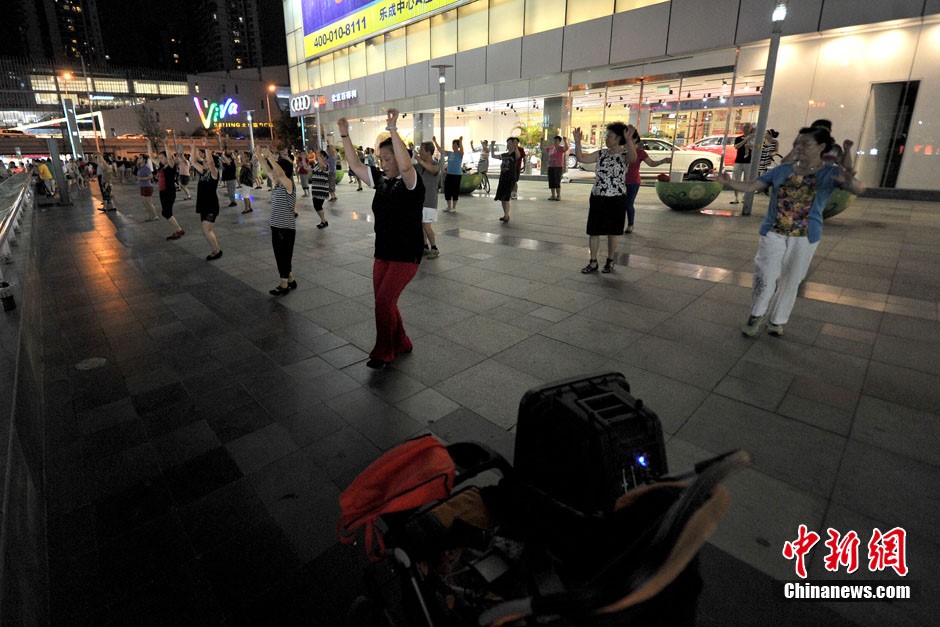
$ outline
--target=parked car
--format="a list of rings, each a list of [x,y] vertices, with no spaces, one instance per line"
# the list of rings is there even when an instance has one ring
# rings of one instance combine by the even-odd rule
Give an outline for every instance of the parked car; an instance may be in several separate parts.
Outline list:
[[[20,138],[35,138],[37,135],[28,134],[23,131],[15,129],[0,129],[0,136],[10,136]]]
[[[707,174],[719,168],[720,156],[713,153],[676,147],[673,154],[673,143],[655,138],[641,138],[638,147],[646,151],[651,159],[660,160],[671,155],[673,159],[671,168],[674,173],[685,174]],[[640,168],[640,176],[644,178],[652,178],[662,173],[667,173],[671,170],[669,163],[653,167],[643,164]],[[582,163],[581,168],[588,171],[594,171],[596,163]]]
[[[698,141],[692,144],[689,148],[695,150],[705,151],[720,155],[722,154],[722,142],[726,138],[722,135],[714,135],[705,137]],[[737,152],[734,146],[736,135],[729,135],[724,144],[725,148],[724,153],[724,163],[725,167],[733,167]]]

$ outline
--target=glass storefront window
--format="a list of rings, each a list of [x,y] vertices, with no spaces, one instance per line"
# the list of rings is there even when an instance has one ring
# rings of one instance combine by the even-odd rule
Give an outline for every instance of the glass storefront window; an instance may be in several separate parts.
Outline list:
[[[565,26],[566,0],[527,0],[525,7],[525,23],[524,34],[528,35],[542,32]]]
[[[431,57],[431,41],[430,20],[423,20],[423,21],[407,26],[407,63],[411,64],[429,60]]]
[[[368,74],[374,74],[384,72],[386,68],[385,59],[385,50],[384,35],[379,36],[366,41],[366,58],[368,70]],[[324,85],[329,84],[324,82]]]
[[[489,40],[488,27],[488,14],[489,4],[488,0],[479,0],[468,5],[462,6],[457,9],[459,30],[458,41],[458,51],[464,51],[469,50],[487,45]]]
[[[348,81],[350,77],[348,56],[350,51],[347,47],[336,51],[334,54],[333,69],[334,67],[334,82],[338,83]]]
[[[320,75],[321,83],[325,86],[332,85],[336,82],[334,73],[333,60],[333,53],[325,55],[319,59]]]
[[[670,0],[616,0],[616,12],[623,12],[661,3],[667,2]]]
[[[614,12],[614,0],[568,0],[567,7],[567,16],[566,20],[567,24],[574,24],[610,15]]]
[[[366,76],[368,72],[366,53],[366,47],[365,42],[359,42],[349,48],[349,54],[348,58],[349,66],[350,79],[360,78]]]
[[[325,84],[321,81],[320,67],[318,59],[306,63],[306,72],[309,88],[314,89],[318,89]]]
[[[385,58],[386,70],[389,70],[405,66],[407,62],[406,42],[407,42],[405,29],[400,29],[384,34],[385,42]]]
[[[457,41],[458,37],[457,28],[457,12],[453,10],[432,17],[430,21],[431,27],[431,58],[439,58],[443,56],[454,54],[457,52]]]
[[[497,43],[520,37],[523,33],[524,17],[524,0],[490,0],[489,21],[489,44]]]

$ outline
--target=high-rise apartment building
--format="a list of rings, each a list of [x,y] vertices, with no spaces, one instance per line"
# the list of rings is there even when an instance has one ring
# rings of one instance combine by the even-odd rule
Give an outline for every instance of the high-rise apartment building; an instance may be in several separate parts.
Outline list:
[[[20,47],[9,51],[17,55],[51,59],[57,63],[67,65],[81,57],[88,63],[101,64],[107,61],[96,0],[38,0],[34,2],[19,3],[12,8],[13,14],[9,16],[15,23],[19,19],[18,38],[14,45]]]
[[[232,70],[263,65],[258,0],[204,0],[197,4],[196,12],[202,24],[201,35],[201,58],[197,64],[200,71]]]

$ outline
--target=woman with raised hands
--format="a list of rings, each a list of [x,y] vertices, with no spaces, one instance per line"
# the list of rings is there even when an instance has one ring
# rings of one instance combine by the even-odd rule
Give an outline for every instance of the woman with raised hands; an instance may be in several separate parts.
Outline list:
[[[379,160],[382,169],[365,166],[357,157],[347,118],[340,118],[338,125],[350,168],[360,180],[375,191],[372,208],[375,219],[374,230],[376,235],[373,271],[373,281],[375,300],[376,342],[366,366],[379,370],[392,363],[398,354],[411,352],[413,346],[405,331],[398,305],[399,296],[417,272],[423,253],[424,235],[422,225],[424,186],[412,164],[412,156],[397,131],[398,109],[388,109],[386,130],[392,135],[379,145]]]

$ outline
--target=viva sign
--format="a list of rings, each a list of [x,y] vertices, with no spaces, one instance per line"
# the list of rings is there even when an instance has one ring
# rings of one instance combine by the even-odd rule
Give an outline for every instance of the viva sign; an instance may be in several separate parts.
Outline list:
[[[208,130],[214,123],[219,122],[229,116],[234,116],[238,114],[239,104],[229,97],[224,103],[218,103],[214,102],[210,104],[207,100],[200,101],[199,97],[194,97],[193,99],[203,125]]]

